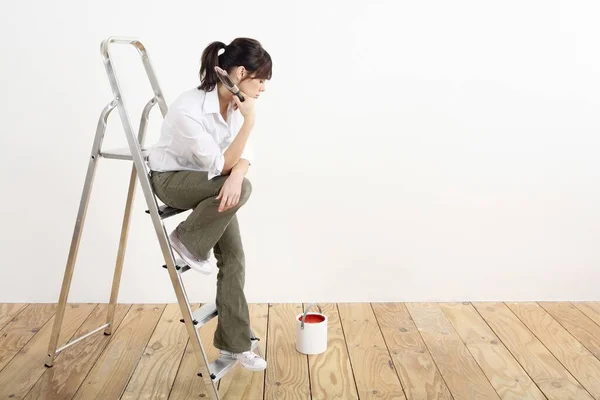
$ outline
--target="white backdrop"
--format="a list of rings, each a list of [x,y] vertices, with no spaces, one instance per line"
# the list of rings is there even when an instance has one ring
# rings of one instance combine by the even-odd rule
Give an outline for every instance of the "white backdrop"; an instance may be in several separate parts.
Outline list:
[[[213,39],[228,42],[240,35],[259,39],[274,59],[274,74],[258,104],[258,121],[253,135],[258,158],[249,175],[254,194],[239,214],[247,257],[246,295],[249,302],[523,300],[599,300],[600,263],[600,118],[600,55],[598,48],[600,3],[592,1],[508,1],[497,3],[466,0],[348,2],[344,1],[262,2],[136,1],[48,1],[6,2],[0,27],[2,60],[0,171],[3,190],[2,206],[0,302],[57,302],[98,116],[112,97],[98,48],[102,39],[115,35],[139,37],[147,47],[169,104],[181,92],[196,85],[201,52]],[[108,302],[130,167],[128,162],[100,160],[69,302]],[[138,187],[119,302],[176,302],[142,195]],[[115,51],[117,69],[136,128],[141,109],[151,95],[135,50],[126,48]],[[216,277],[190,273],[184,275],[191,300],[200,302],[214,299]],[[127,145],[116,111],[110,118],[104,149]],[[147,141],[156,141],[161,120],[156,107]],[[167,221],[171,230],[182,217]]]

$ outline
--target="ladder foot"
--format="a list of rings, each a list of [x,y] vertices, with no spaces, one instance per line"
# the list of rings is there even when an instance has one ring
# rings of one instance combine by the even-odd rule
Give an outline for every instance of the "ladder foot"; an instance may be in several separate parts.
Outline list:
[[[105,337],[106,336],[110,336],[111,334],[112,333],[108,333],[104,332]]]
[[[54,366],[52,365],[44,364],[44,366],[48,368],[52,368]]]

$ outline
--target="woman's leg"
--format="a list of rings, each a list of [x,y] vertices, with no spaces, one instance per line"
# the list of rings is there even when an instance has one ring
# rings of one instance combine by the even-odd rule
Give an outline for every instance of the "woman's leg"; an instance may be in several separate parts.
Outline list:
[[[252,188],[249,180],[244,179],[239,203],[235,206],[222,212],[218,211],[220,201],[216,198],[227,177],[219,177],[209,180],[207,172],[189,171],[175,171],[177,172],[152,173],[152,182],[156,195],[167,205],[181,209],[194,209],[188,218],[177,227],[177,232],[182,243],[190,252],[200,259],[207,259],[210,251],[220,239],[235,214],[247,201],[251,193]]]
[[[222,213],[217,212],[220,201],[215,200],[227,177],[219,177],[208,181],[207,173],[191,171],[179,171],[163,173],[153,173],[151,180],[156,195],[167,205],[181,209],[195,209],[192,213],[177,229],[186,248],[197,255],[206,255],[213,246],[218,269],[216,302],[218,317],[218,323],[214,338],[214,344],[218,349],[240,353],[251,349],[251,333],[248,306],[243,292],[245,281],[245,259],[236,212],[249,198],[251,191],[250,182],[245,178],[242,188],[239,205]]]
[[[216,348],[234,353],[241,353],[251,349],[251,332],[248,307],[243,289],[245,282],[245,259],[237,217],[234,215],[226,229],[214,248],[214,252],[219,270],[217,277],[217,292],[216,299],[218,322],[213,343]]]

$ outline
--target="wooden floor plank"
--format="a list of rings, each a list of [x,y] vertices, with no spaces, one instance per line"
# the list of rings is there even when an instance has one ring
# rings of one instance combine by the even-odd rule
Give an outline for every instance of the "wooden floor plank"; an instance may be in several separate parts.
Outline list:
[[[254,400],[265,399],[402,399],[415,400],[444,399],[449,400],[499,398],[504,400],[521,399],[579,400],[600,399],[600,302],[544,302],[539,303],[378,303],[320,304],[328,318],[328,349],[325,353],[308,357],[295,351],[295,317],[303,311],[302,304],[250,304],[251,320],[268,363],[267,372],[251,372],[238,365],[218,383],[223,400]],[[56,304],[0,304],[0,347],[0,399],[52,400],[78,398],[129,399],[174,399],[207,398],[196,360],[190,350],[185,325],[181,324],[178,305],[118,305],[112,336],[105,336],[100,332],[62,351],[57,357],[53,368],[43,367],[56,309]],[[104,324],[108,304],[69,304],[62,329],[59,346]],[[218,319],[214,319],[199,331],[211,362],[219,353],[211,344]],[[481,390],[480,385],[498,393],[495,397]]]
[[[587,392],[549,351],[504,303],[472,303],[491,328],[549,400],[588,400],[593,398]]]
[[[446,385],[406,307],[403,303],[372,303],[375,314],[397,370],[408,400],[447,400],[452,398]]]
[[[600,302],[576,302],[571,304],[575,306],[593,321],[598,325],[600,325]]]
[[[538,304],[533,302],[507,303],[507,305],[545,346],[595,399],[600,399],[600,361],[592,354],[560,324]]]
[[[159,319],[165,308],[165,304],[139,304],[131,307],[111,339],[108,345],[84,381],[73,399],[85,400],[98,398],[107,399],[118,399],[123,392],[128,382]]]
[[[432,303],[406,303],[407,307],[446,383],[454,399],[459,400],[476,399],[480,400],[489,399],[499,399],[498,395],[472,356],[451,324],[445,316],[438,304]]]
[[[0,372],[13,358],[50,319],[56,312],[56,304],[31,304],[21,313],[8,322],[0,332]]]
[[[0,303],[0,330],[2,330],[6,324],[8,324],[12,319],[26,308],[30,304],[24,303]]]
[[[450,321],[470,352],[473,356],[496,391],[503,400],[523,400],[527,399],[542,400],[546,398],[508,350],[481,317],[471,304],[467,303],[444,303],[440,304],[441,309]]]
[[[313,400],[319,399],[358,399],[358,394],[352,370],[347,347],[336,304],[319,304],[322,310],[323,314],[327,316],[327,348],[325,352],[317,355],[308,355],[310,378],[311,394]],[[311,308],[308,312],[318,312],[318,308]],[[308,304],[303,305],[305,312]]]
[[[182,400],[208,396],[208,389],[213,390],[210,388],[206,388],[202,378],[198,376],[200,368],[188,338],[186,348],[169,397],[170,400]],[[217,325],[218,317],[213,319],[200,328],[200,335],[205,351],[210,362],[217,358],[219,353],[217,349],[213,346],[213,340]],[[198,306],[191,307],[195,310]]]
[[[303,313],[302,304],[269,304],[269,318],[267,351],[266,355],[268,364],[265,380],[265,399],[269,400],[274,399],[292,400],[301,399],[310,399],[308,361],[307,356],[297,352],[295,345],[296,341],[295,334],[296,327],[294,322],[297,315]]]
[[[0,373],[0,399],[22,399],[31,389],[46,370],[44,364],[46,357],[54,322],[54,315],[21,350]],[[66,308],[58,343],[59,347],[68,342],[95,308],[97,304],[68,304]]]
[[[184,324],[180,322],[182,316],[178,302],[167,305],[145,350],[120,400],[141,399],[168,399],[176,375],[181,362],[186,345],[189,338]]]
[[[565,302],[540,302],[539,304],[551,315],[581,343],[593,354],[600,359],[600,325],[595,323],[585,314],[573,304]]]
[[[220,381],[219,390],[220,394],[224,400],[254,400],[263,398],[264,389],[265,371],[255,372],[250,371],[239,364]],[[251,324],[256,336],[260,338],[259,345],[264,358],[267,347],[267,335],[266,337],[268,318],[268,304],[249,304]]]
[[[113,335],[107,336],[100,331],[60,352],[55,359],[54,366],[45,370],[45,372],[25,398],[27,400],[71,399],[108,344]],[[108,308],[108,304],[101,304],[96,307],[77,332],[73,336],[74,340],[106,323]],[[117,304],[114,320],[113,333],[117,330],[121,322],[130,308],[129,304]]]
[[[371,305],[367,303],[341,303],[338,307],[353,370],[360,399],[406,399],[402,386],[374,314]]]

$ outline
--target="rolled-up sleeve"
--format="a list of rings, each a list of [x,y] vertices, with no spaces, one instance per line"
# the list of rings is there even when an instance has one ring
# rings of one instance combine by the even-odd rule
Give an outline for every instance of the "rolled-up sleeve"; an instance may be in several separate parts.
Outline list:
[[[225,160],[220,148],[212,136],[206,130],[203,124],[199,121],[187,114],[180,114],[174,121],[176,132],[180,135],[178,149],[190,162],[198,166],[202,169],[208,171],[208,178],[211,179],[222,174]]]

